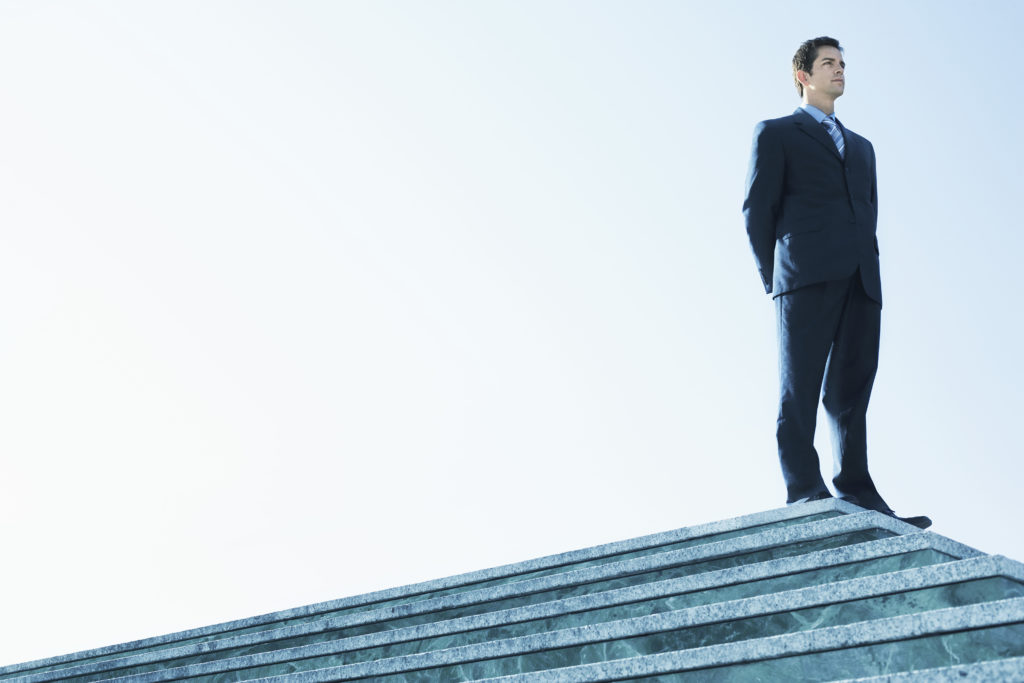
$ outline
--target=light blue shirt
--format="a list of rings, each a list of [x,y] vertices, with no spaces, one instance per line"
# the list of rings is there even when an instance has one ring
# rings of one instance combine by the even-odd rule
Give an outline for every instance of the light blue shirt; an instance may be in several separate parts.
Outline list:
[[[815,106],[808,104],[804,104],[800,107],[813,117],[820,125],[825,118],[829,118],[829,116]],[[835,120],[834,114],[830,117]]]
[[[815,106],[808,104],[804,104],[800,107],[817,120],[820,125],[826,118],[831,120],[836,125],[840,135],[843,139],[843,146],[837,143],[837,147],[845,147],[845,134],[841,126],[838,126],[838,123],[834,115],[827,115]],[[840,156],[843,157],[844,153],[840,150]]]

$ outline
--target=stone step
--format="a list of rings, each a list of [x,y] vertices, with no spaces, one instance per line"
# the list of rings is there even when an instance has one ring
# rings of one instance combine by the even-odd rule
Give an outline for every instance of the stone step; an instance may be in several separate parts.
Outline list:
[[[309,622],[346,613],[373,610],[558,574],[595,566],[669,552],[832,518],[864,512],[860,508],[836,499],[828,499],[743,516],[573,551],[420,583],[413,584],[189,630],[18,664],[0,667],[0,678],[119,657],[142,650],[169,648]],[[910,533],[916,529],[906,528],[893,533]]]
[[[370,678],[376,681],[399,681],[411,675],[436,680],[455,681],[534,671],[550,671],[574,667],[580,663],[631,658],[666,651],[683,652],[723,643],[771,641],[773,636],[825,630],[843,624],[871,623],[898,615],[939,614],[947,607],[1006,603],[1016,599],[1024,601],[1024,565],[996,557],[983,557],[887,574],[604,623],[581,626],[424,653],[395,656],[387,651],[375,653],[374,661],[336,666],[347,659],[346,653],[323,654],[330,646],[319,645],[136,675],[115,679],[121,683],[148,683],[174,680],[205,681],[223,680],[224,671],[232,671],[231,680],[247,680],[280,675],[302,666],[312,678],[294,678],[295,673],[281,680],[350,680]]]
[[[713,540],[685,547],[509,582],[391,605],[378,610],[364,609],[323,613],[316,616],[282,622],[291,625],[310,624],[345,613],[352,618],[348,635],[401,627],[429,621],[554,600],[565,597],[757,562],[910,533],[921,533],[915,528],[875,512],[855,512],[858,508],[835,501],[822,501],[838,508],[844,506],[851,512],[820,520],[772,528],[723,540]],[[185,640],[162,637],[137,642],[134,647],[88,657],[60,658],[58,662],[46,661],[13,667],[0,678],[37,673],[119,658],[146,651],[163,650],[199,643],[209,647],[210,641],[269,630],[268,624],[244,633],[237,631],[219,632]],[[436,615],[439,609],[458,609],[461,613]],[[383,622],[380,617],[381,609],[386,610],[390,618]],[[789,518],[807,520],[808,515]],[[976,551],[963,547],[963,554]]]
[[[1024,680],[1024,656],[1007,659],[988,661],[908,672],[865,677],[840,681],[835,683],[993,683],[997,682],[1008,683],[1018,683]]]
[[[510,683],[634,681],[661,681],[713,683],[720,681],[835,681],[884,676],[913,671],[915,676],[929,669],[979,665],[978,671],[991,670],[998,675],[985,681],[1024,681],[1021,659],[1024,654],[1024,597],[987,603],[963,606],[739,642],[607,661],[553,670],[478,679],[490,683]],[[273,677],[277,683],[310,683],[339,679],[332,670],[321,670]],[[934,680],[911,677],[907,680]],[[373,680],[388,681],[382,677]]]
[[[931,533],[918,533],[762,562],[526,606],[452,618],[452,611],[438,610],[427,615],[434,622],[352,637],[345,625],[355,614],[316,624],[302,625],[166,650],[152,651],[113,660],[94,662],[16,679],[23,683],[62,680],[88,681],[181,667],[188,668],[138,680],[168,680],[173,675],[190,679],[209,674],[262,667],[251,672],[233,674],[233,680],[285,670],[309,669],[452,647],[610,621],[813,586],[860,576],[877,576],[907,568],[931,565],[973,553],[967,548]],[[993,558],[979,557],[960,567],[995,567]],[[379,619],[392,619],[390,610],[382,610]]]

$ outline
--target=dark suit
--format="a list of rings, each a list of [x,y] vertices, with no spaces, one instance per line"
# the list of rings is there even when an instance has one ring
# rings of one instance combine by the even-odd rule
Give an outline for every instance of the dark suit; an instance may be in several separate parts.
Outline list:
[[[779,330],[780,402],[777,433],[780,459],[790,502],[827,491],[813,444],[816,411],[820,393],[832,428],[835,459],[833,483],[838,494],[872,508],[887,509],[867,472],[866,411],[877,364],[881,295],[876,229],[877,197],[874,150],[866,139],[844,128],[845,158],[841,155],[825,127],[800,108],[792,115],[757,124],[743,209],[747,232],[764,287],[775,299]]]

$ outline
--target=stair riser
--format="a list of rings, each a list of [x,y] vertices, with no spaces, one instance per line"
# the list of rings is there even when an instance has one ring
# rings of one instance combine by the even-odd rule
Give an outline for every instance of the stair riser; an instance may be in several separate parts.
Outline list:
[[[500,626],[495,626],[386,646],[362,649],[344,655],[346,663],[465,645],[526,635],[587,624],[593,624],[681,609],[698,605],[733,600],[828,583],[834,581],[870,576],[949,561],[950,557],[933,550],[924,550],[789,575],[713,588],[679,595],[670,593],[654,599]],[[197,664],[201,662],[337,640],[346,636],[343,629],[225,650],[216,657],[210,654],[184,657],[131,667],[132,674]],[[100,673],[66,680],[87,682],[112,677],[116,672]],[[319,663],[314,666],[298,663],[295,670],[338,665],[335,657],[330,664]],[[456,618],[446,614],[443,618]]]
[[[381,611],[349,614],[345,617],[355,622],[348,633],[356,635],[434,621],[441,607],[435,603],[461,605],[465,614],[479,614],[494,610],[554,600],[575,595],[582,595],[659,580],[798,555],[821,549],[834,548],[897,536],[897,530],[907,526],[875,513],[867,512],[788,528],[773,529],[753,536],[729,539],[692,548],[665,552],[548,577],[539,577],[531,580],[387,608],[386,614],[392,611],[410,616],[381,619]],[[170,649],[175,644],[161,643],[135,652],[101,656],[85,664],[133,655]],[[298,631],[311,626],[310,632],[326,630],[313,624],[297,624]],[[258,641],[263,640],[257,632],[248,635]],[[204,636],[200,641],[218,640],[210,636]],[[69,665],[53,667],[59,671]]]
[[[934,668],[866,677],[858,677],[854,679],[846,679],[834,683],[985,683],[1019,681],[1024,681],[1024,658],[1012,658],[971,663],[939,668]]]
[[[805,681],[809,683],[832,681],[837,679],[870,676],[984,661],[1024,655],[1024,622],[997,627],[919,638],[913,640],[844,649],[722,667],[629,679],[637,682],[714,683],[729,681]],[[408,677],[409,681],[425,679]],[[400,679],[377,679],[383,681]]]
[[[393,682],[412,680],[454,681],[467,680],[467,670],[475,679],[544,670],[740,641],[919,612],[925,610],[966,605],[1013,597],[1024,597],[1024,585],[1001,578],[991,578],[958,585],[937,587],[839,604],[816,607],[672,631],[513,656],[390,675],[374,675],[374,681]],[[306,671],[420,652],[420,646],[430,647],[431,643],[422,642],[376,649],[371,653],[352,653],[277,664],[233,673],[230,680],[248,680],[298,671]],[[220,674],[207,676],[188,676],[188,680],[203,683],[226,680]],[[440,648],[458,645],[450,639],[436,639],[433,645]]]
[[[566,668],[485,679],[489,683],[593,683],[629,680],[715,681],[838,680],[939,667],[1017,657],[1024,645],[1024,597],[1007,599],[884,618],[743,641],[581,665]],[[312,683],[320,681],[352,680],[355,674],[397,674],[401,671],[372,671],[379,663],[299,673],[276,678],[281,683]],[[998,573],[1013,576],[1017,582],[1024,585],[1024,566],[998,558],[991,558]],[[964,565],[914,570],[914,576],[936,576]],[[1024,681],[1024,667],[1017,675],[1003,680]],[[846,582],[850,590],[862,584],[862,580]],[[455,662],[439,662],[444,667]],[[835,590],[845,592],[840,585]]]
[[[859,508],[834,498],[680,529],[439,579],[214,625],[35,661],[0,667],[0,679],[122,657],[138,652],[172,648],[317,621],[326,617],[377,609],[385,605],[398,605],[439,595],[451,594],[547,574],[568,571],[584,566],[591,566],[664,551],[671,546],[708,543],[710,538],[731,538],[772,529],[861,512]]]
[[[955,555],[978,556],[977,551],[928,533],[899,536],[750,565],[745,565],[675,580],[641,584],[615,591],[574,597],[565,602],[548,602],[520,608],[512,612],[493,612],[453,620],[457,613],[446,610],[440,613],[450,619],[442,623],[451,630],[442,631],[432,622],[438,618],[437,605],[419,615],[425,623],[400,630],[383,632],[378,628],[371,633],[350,638],[349,643],[336,641],[328,645],[316,644],[339,636],[340,631],[351,632],[351,628],[324,629],[325,622],[264,634],[257,633],[204,646],[197,650],[192,646],[160,655],[166,650],[156,650],[113,661],[80,665],[34,675],[22,680],[37,683],[74,676],[78,680],[97,680],[121,673],[150,671],[199,662],[221,661],[230,656],[278,650],[288,646],[304,645],[316,651],[295,656],[325,655],[466,631],[486,629],[504,624],[506,620],[525,621],[557,616],[561,611],[582,612],[617,604],[634,603],[675,594],[690,594],[682,605],[746,596],[742,591],[757,593],[756,589],[740,587],[762,579],[777,581],[764,589],[788,590],[813,579],[788,578],[810,571],[846,565],[846,573],[826,574],[825,578],[855,578],[862,563],[870,560],[886,562],[885,572],[954,559]],[[454,598],[443,598],[432,602],[451,602]],[[542,579],[531,583],[547,583],[555,579]],[[680,557],[690,554],[685,552],[672,555]],[[203,670],[219,671],[227,668],[207,669]],[[258,664],[268,661],[262,656]],[[469,594],[454,599],[470,598]]]

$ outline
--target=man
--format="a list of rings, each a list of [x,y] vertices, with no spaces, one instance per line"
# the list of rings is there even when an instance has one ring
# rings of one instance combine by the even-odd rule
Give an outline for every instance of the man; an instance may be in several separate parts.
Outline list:
[[[878,358],[881,290],[876,236],[877,198],[874,150],[869,142],[835,120],[834,105],[845,89],[845,63],[839,42],[826,36],[804,41],[793,58],[793,77],[803,105],[791,115],[757,124],[743,208],[748,236],[765,290],[774,297],[779,333],[780,400],[777,433],[779,455],[788,494],[787,504],[830,498],[813,444],[819,394],[831,425],[834,456],[833,486],[838,497],[863,507],[896,517],[877,490],[867,469],[866,414]],[[927,517],[898,518],[922,528],[932,525]]]

